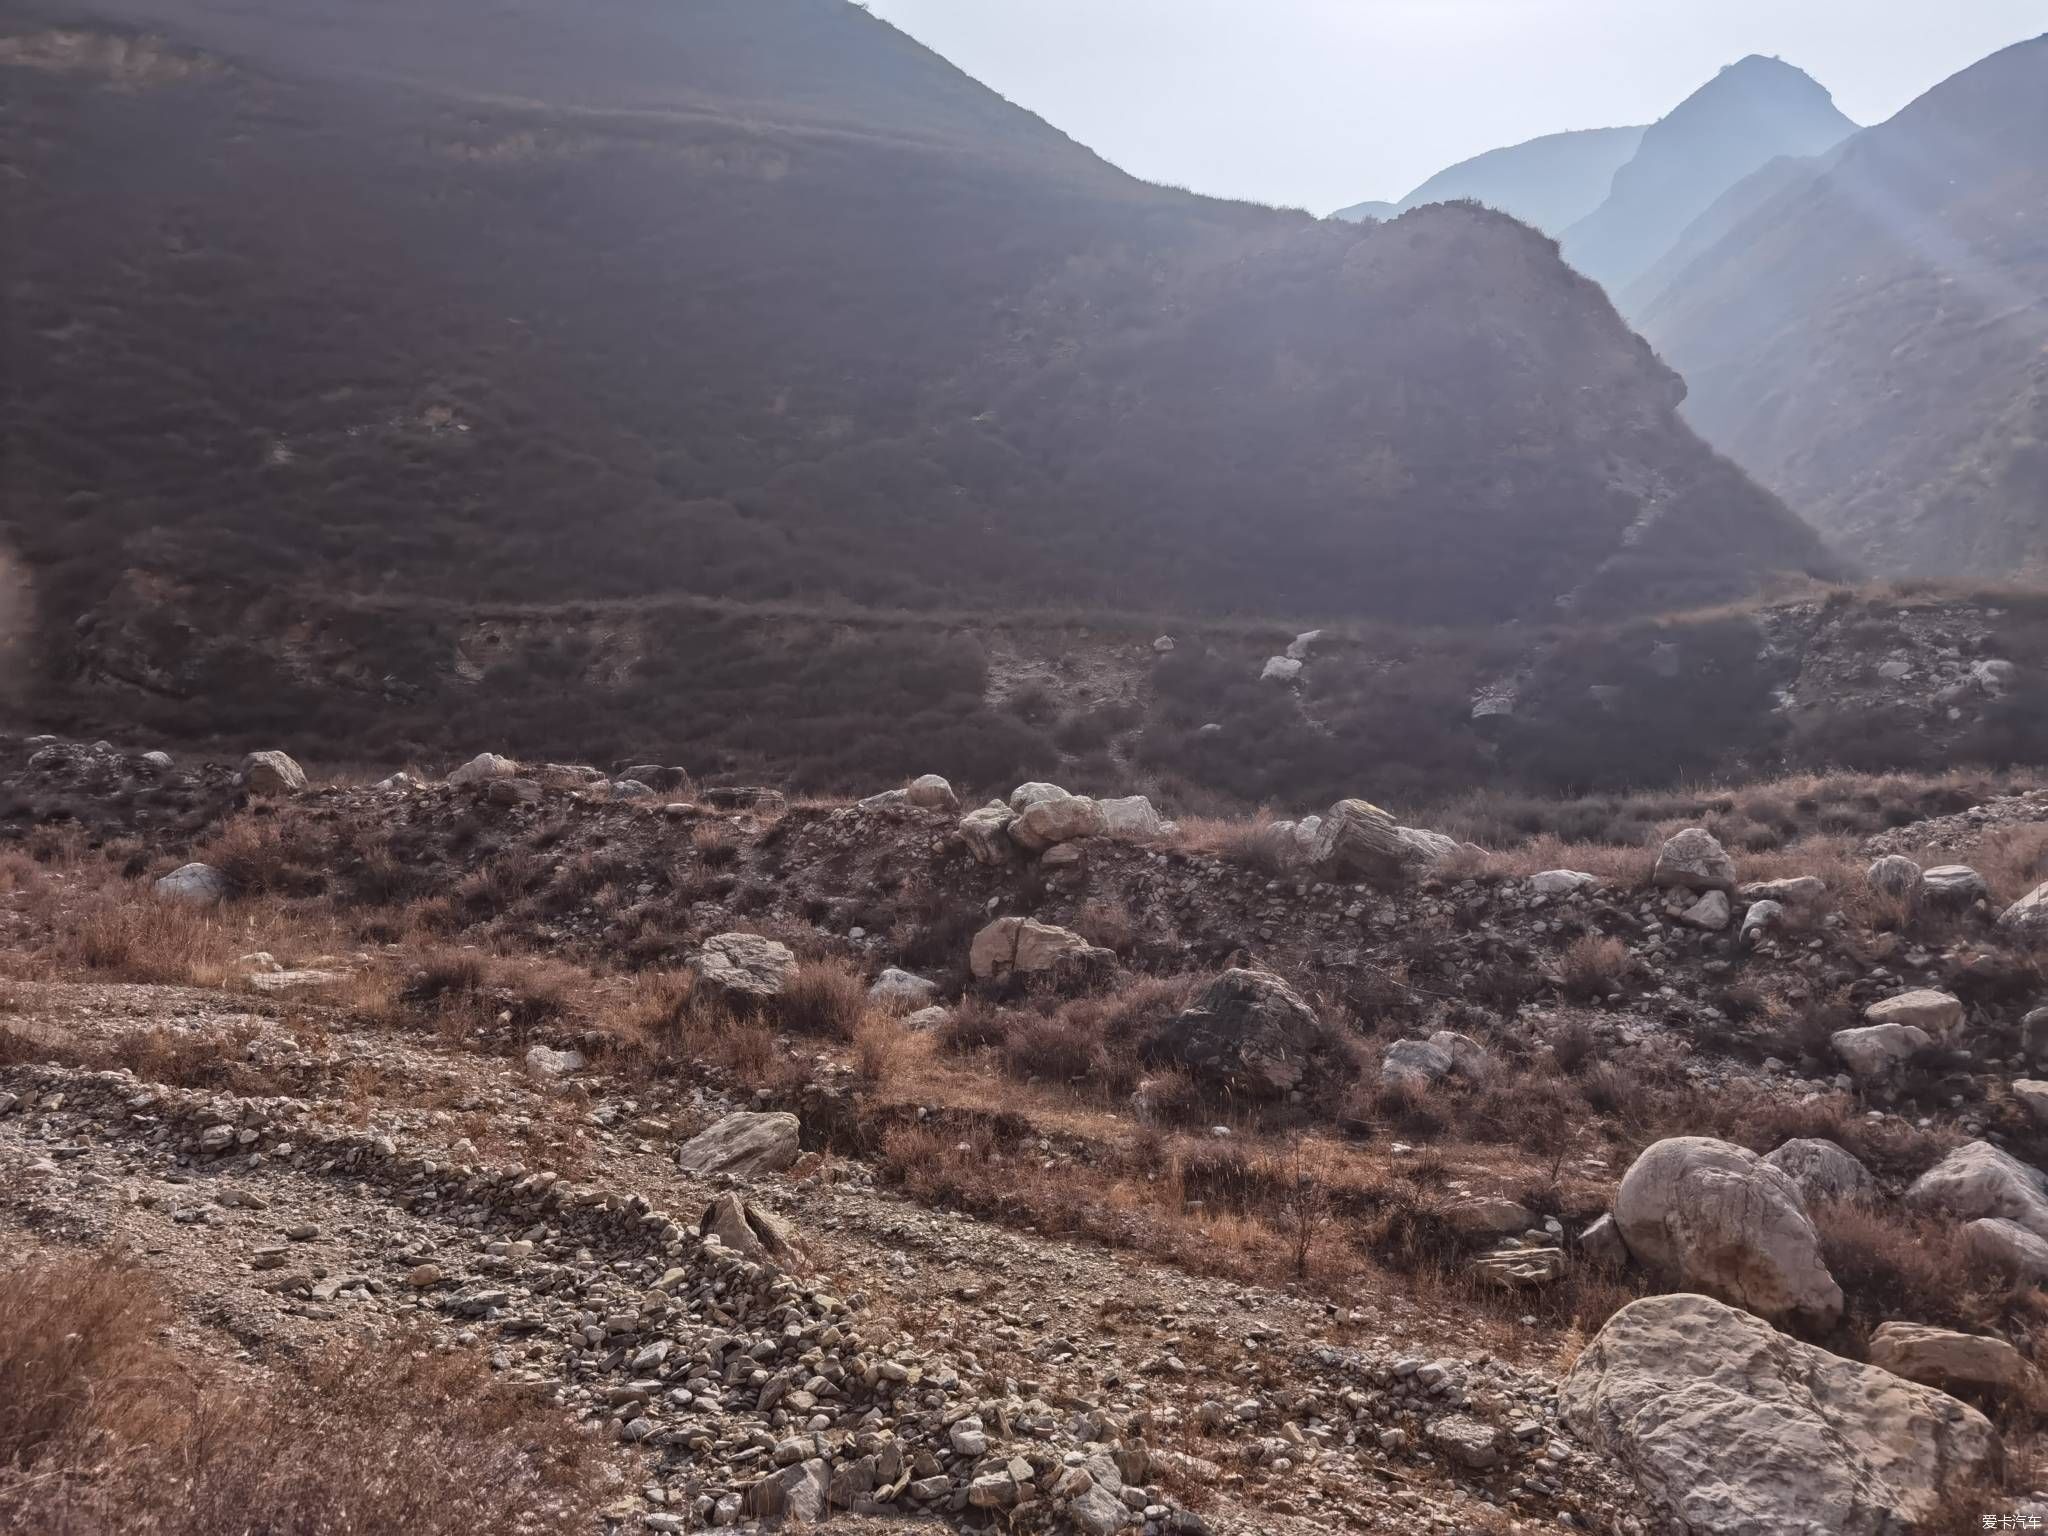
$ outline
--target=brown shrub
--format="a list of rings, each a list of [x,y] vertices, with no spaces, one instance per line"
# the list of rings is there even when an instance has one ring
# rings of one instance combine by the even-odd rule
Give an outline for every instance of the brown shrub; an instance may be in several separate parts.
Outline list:
[[[691,837],[691,844],[702,863],[709,869],[722,869],[736,861],[742,850],[737,836],[724,822],[705,822],[694,828]]]
[[[1559,967],[1566,995],[1576,1001],[1591,1002],[1604,998],[1620,988],[1629,971],[1630,958],[1627,946],[1615,937],[1595,934],[1585,934],[1573,940],[1564,951]]]
[[[1995,1320],[2011,1288],[1972,1259],[1959,1224],[1942,1216],[1852,1202],[1817,1202],[1809,1213],[1820,1236],[1826,1264],[1845,1294],[1845,1322],[1864,1333],[1892,1317],[1972,1330]]]
[[[803,962],[769,1010],[774,1021],[794,1033],[850,1041],[866,1012],[866,984],[847,961],[835,957]]]
[[[1547,1040],[1553,1058],[1559,1070],[1576,1075],[1604,1055],[1605,1043],[1599,1032],[1584,1019],[1569,1016],[1550,1031]]]

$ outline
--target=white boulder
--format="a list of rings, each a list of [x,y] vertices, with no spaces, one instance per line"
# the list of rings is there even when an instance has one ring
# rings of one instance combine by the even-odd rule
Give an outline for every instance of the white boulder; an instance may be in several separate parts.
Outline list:
[[[1076,966],[1103,964],[1112,959],[1110,952],[1090,945],[1085,939],[1069,930],[1026,918],[1011,916],[996,919],[977,933],[970,948],[970,973],[978,980],[998,980],[1013,974],[1041,974]]]
[[[2048,940],[2048,883],[2043,883],[2007,908],[1998,919],[1998,926],[2010,936],[2030,942]]]
[[[1933,1519],[1979,1485],[2001,1454],[1998,1437],[1984,1416],[1944,1393],[1789,1338],[1752,1317],[1701,1295],[1663,1295],[1636,1301],[1614,1315],[1579,1357],[1560,1391],[1561,1418],[1576,1436],[1611,1453],[1689,1536],[1892,1536]]]
[[[1904,1199],[1918,1209],[1940,1211],[1964,1221],[1990,1217],[2012,1221],[2038,1236],[2048,1239],[2048,1177],[2006,1152],[1979,1139],[1954,1150],[1910,1186]]]
[[[1085,838],[1103,836],[1107,829],[1107,819],[1100,803],[1089,797],[1066,795],[1061,797],[1035,800],[1018,813],[1007,829],[1011,841],[1027,852],[1040,852],[1052,846]]]
[[[241,769],[242,782],[250,793],[267,796],[280,796],[300,793],[307,788],[307,779],[303,769],[293,758],[284,752],[271,750],[250,753],[245,757]]]
[[[1638,1262],[1664,1283],[1721,1296],[1773,1322],[1798,1321],[1823,1329],[1839,1319],[1844,1300],[1822,1257],[1819,1237],[1806,1215],[1798,1187],[1786,1174],[1740,1146],[1706,1137],[1678,1137],[1652,1144],[1622,1178],[1613,1211],[1625,1241]]]
[[[725,1116],[678,1148],[677,1162],[682,1171],[703,1175],[721,1174],[737,1177],[751,1177],[788,1170],[800,1159],[800,1123],[796,1115],[784,1112],[762,1113],[739,1111]]]
[[[923,809],[953,812],[960,808],[960,799],[948,780],[938,774],[926,774],[913,780],[905,789],[906,798],[911,805]]]
[[[1872,1025],[1904,1025],[1922,1030],[1935,1039],[1946,1039],[1963,1022],[1964,1011],[1962,1001],[1948,993],[1930,989],[1917,989],[1873,1004],[1865,1011],[1865,1020]]]
[[[1849,1028],[1836,1032],[1830,1038],[1833,1049],[1855,1078],[1866,1082],[1880,1080],[1891,1075],[1917,1052],[1932,1046],[1932,1038],[1917,1027],[1895,1023]]]
[[[1702,892],[1713,890],[1733,892],[1737,883],[1734,863],[1719,841],[1703,828],[1693,827],[1681,830],[1663,844],[1653,869],[1652,880],[1657,887],[1686,889]]]
[[[1787,1141],[1762,1160],[1786,1174],[1795,1183],[1808,1210],[1821,1201],[1867,1200],[1877,1195],[1876,1181],[1860,1160],[1832,1141],[1816,1138],[1800,1138]]]
[[[218,869],[201,862],[190,862],[157,879],[151,888],[159,898],[191,905],[212,905],[223,901],[228,893],[227,881]]]
[[[515,760],[488,752],[483,752],[450,772],[445,780],[450,786],[461,787],[484,784],[517,776],[520,770],[519,765]]]

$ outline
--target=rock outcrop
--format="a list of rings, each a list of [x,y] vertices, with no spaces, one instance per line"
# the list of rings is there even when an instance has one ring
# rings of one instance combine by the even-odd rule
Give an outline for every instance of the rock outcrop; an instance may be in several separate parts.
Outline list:
[[[1093,966],[1105,966],[1114,959],[1110,952],[1093,946],[1070,930],[1019,917],[1001,917],[979,931],[970,945],[969,970],[976,980],[1000,980],[1011,975],[1037,975]]]
[[[265,796],[285,796],[299,793],[307,789],[307,779],[303,769],[292,757],[282,751],[269,750],[249,753],[241,765],[241,780],[250,793]]]
[[[1998,1436],[1984,1416],[1942,1392],[1780,1335],[1758,1319],[1700,1295],[1666,1295],[1636,1301],[1613,1316],[1577,1360],[1560,1393],[1561,1415],[1575,1435],[1610,1450],[1633,1471],[1640,1486],[1693,1536],[1891,1536],[1934,1517],[1987,1472],[1999,1454]]]
[[[1965,1222],[1990,1217],[2010,1221],[2041,1238],[2048,1239],[2048,1177],[2004,1151],[1980,1139],[1955,1149],[1909,1187],[1905,1199],[1916,1208],[1943,1212]]]
[[[1281,1097],[1302,1085],[1321,1034],[1321,1024],[1308,1004],[1280,979],[1260,971],[1233,968],[1214,981],[1193,1006],[1174,1019],[1154,1044],[1153,1054],[1181,1066],[1208,1083],[1243,1097],[1266,1099]]]
[[[678,1167],[689,1173],[749,1178],[784,1171],[793,1166],[801,1156],[799,1119],[793,1114],[738,1111],[725,1116],[682,1145],[677,1152]]]
[[[704,943],[695,965],[697,985],[727,1006],[747,1010],[758,1008],[780,996],[798,971],[796,956],[785,944],[759,935],[734,932],[716,935]]]

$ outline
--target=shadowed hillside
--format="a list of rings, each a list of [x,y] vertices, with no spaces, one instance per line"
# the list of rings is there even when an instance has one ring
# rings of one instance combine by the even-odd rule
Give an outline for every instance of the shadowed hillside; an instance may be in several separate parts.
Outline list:
[[[200,0],[104,0],[90,11],[13,9],[1,52],[8,222],[39,237],[8,246],[7,526],[38,586],[45,687],[73,689],[105,614],[169,654],[201,635],[225,655],[214,692],[290,687],[280,624],[331,592],[549,603],[658,593],[897,606],[1071,604],[1482,621],[1555,606],[1639,607],[1739,593],[1763,570],[1816,562],[1812,535],[1678,422],[1681,387],[1542,237],[1504,217],[1455,205],[1362,231],[1136,183],[855,8],[811,0],[612,3],[596,13],[458,0],[354,8],[344,29],[308,0],[248,9]],[[147,667],[120,686],[168,686]]]

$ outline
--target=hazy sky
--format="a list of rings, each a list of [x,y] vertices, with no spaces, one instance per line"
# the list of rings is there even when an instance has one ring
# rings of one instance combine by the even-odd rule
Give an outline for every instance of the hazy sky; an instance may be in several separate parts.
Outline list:
[[[2002,46],[2048,31],[2048,0],[871,0],[870,7],[976,77],[1133,173],[1201,191],[1326,210],[1369,198],[1397,199],[1440,168],[1487,149],[1554,131],[1652,121],[1737,57],[1773,53],[1813,74],[1859,124],[1883,120],[1936,82]]]

